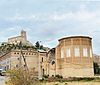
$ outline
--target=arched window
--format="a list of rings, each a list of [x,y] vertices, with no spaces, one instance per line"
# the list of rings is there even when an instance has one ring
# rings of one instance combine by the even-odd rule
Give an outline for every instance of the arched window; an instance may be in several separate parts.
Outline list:
[[[80,56],[80,52],[78,47],[75,47],[74,49],[74,53],[75,57],[79,57]]]
[[[42,58],[42,63],[43,61],[43,56]]]
[[[64,51],[65,50],[61,49],[61,58],[64,58]]]
[[[83,55],[84,57],[88,57],[88,55],[87,48],[83,48]]]
[[[70,48],[67,48],[66,51],[66,56],[69,57],[71,56],[70,52]]]
[[[52,61],[52,65],[55,64],[55,61]]]

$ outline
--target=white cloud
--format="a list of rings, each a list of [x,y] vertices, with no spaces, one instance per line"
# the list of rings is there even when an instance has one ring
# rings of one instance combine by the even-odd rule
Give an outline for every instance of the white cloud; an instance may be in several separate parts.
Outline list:
[[[13,21],[22,21],[20,20],[25,21],[30,20],[28,21],[34,20],[38,17],[37,16],[33,14],[34,15],[28,15],[26,16],[18,14],[19,15],[14,15],[16,16],[6,18],[6,20]]]
[[[98,17],[96,16],[99,16],[100,18],[100,11],[96,10],[98,11],[94,11],[92,12],[88,10],[87,10],[85,5],[81,5],[80,8],[80,10],[72,12],[73,11],[69,12],[60,13],[58,12],[51,13],[47,14],[49,13],[45,14],[47,13],[34,14],[28,15],[24,16],[26,15],[21,15],[18,13],[16,13],[16,15],[6,18],[6,20],[15,21],[19,20],[20,22],[20,20],[27,21],[25,20],[32,21],[36,20],[39,21],[45,21],[43,20],[48,21],[62,21],[71,20],[75,20],[81,22],[85,22],[90,21]]]
[[[86,10],[79,10],[81,11],[74,12],[70,12],[59,14],[57,14],[57,13],[51,16],[51,19],[57,21],[70,20],[74,20],[84,22],[91,20],[90,21],[96,18],[96,16],[100,14],[100,12],[90,12]]]

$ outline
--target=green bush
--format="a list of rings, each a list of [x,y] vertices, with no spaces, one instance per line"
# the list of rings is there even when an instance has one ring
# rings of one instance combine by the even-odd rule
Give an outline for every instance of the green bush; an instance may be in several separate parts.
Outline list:
[[[16,69],[8,71],[9,76],[9,80],[7,81],[7,85],[41,85],[39,81],[28,73],[28,72],[22,69]]]
[[[61,78],[62,80],[63,76],[59,75],[55,75],[56,78]]]
[[[50,76],[48,75],[43,75],[44,78],[48,78]]]

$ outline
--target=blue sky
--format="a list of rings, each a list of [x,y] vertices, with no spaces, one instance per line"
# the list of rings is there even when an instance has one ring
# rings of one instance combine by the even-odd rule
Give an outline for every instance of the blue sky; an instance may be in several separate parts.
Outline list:
[[[86,0],[0,0],[0,38],[0,42],[7,41],[8,38],[14,36],[19,35],[19,34],[22,29],[27,31],[28,39],[30,41],[33,43],[34,43],[37,41],[42,41],[41,43],[45,45],[45,46],[54,47],[58,44],[58,39],[62,37],[76,35],[84,35],[89,36],[93,38],[93,52],[100,55],[100,1]]]

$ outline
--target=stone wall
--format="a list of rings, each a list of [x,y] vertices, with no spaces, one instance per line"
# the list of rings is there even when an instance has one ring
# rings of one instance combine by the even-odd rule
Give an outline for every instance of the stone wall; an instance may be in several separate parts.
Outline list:
[[[59,40],[59,44],[56,48],[56,74],[63,75],[61,76],[68,77],[72,77],[81,76],[81,77],[85,76],[89,77],[87,76],[92,76],[94,75],[93,68],[93,64],[92,51],[92,47],[91,38],[82,36],[77,36],[75,37],[76,36],[72,37],[63,38]],[[76,52],[75,50],[76,48]]]

